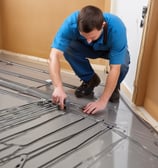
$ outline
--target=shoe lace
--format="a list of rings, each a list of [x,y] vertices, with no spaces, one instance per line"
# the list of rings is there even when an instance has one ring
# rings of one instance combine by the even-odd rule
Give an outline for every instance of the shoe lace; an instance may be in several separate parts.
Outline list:
[[[88,83],[87,83],[83,81],[81,85],[80,84],[80,88],[87,88],[88,87]]]

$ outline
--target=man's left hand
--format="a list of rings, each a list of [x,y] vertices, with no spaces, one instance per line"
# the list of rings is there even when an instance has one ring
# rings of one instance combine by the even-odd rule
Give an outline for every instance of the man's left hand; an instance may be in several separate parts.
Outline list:
[[[103,102],[99,100],[96,100],[98,101],[88,103],[87,105],[83,107],[83,112],[89,114],[94,114],[102,110],[104,110],[107,104],[108,103]]]

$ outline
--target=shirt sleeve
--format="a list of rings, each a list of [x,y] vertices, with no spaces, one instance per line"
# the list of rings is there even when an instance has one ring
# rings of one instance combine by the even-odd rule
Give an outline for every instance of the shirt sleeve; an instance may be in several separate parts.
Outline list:
[[[76,15],[77,17],[76,13],[74,13],[67,18],[65,20],[57,32],[53,41],[51,45],[52,48],[55,48],[60,50],[64,52],[67,48],[72,40],[76,38],[74,33],[76,30],[77,25],[76,21],[77,23]]]
[[[126,54],[128,49],[127,46],[127,42],[126,29],[124,25],[120,19],[118,18],[117,17],[113,27],[111,34],[110,41],[111,39],[111,46],[109,55],[110,59],[110,64],[126,64]]]

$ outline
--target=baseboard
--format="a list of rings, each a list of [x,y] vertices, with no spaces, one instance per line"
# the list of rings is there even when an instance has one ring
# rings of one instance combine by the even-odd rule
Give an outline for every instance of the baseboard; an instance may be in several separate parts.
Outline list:
[[[122,83],[121,88],[121,96],[123,100],[135,114],[151,126],[152,128],[158,132],[158,123],[146,110],[146,109],[141,106],[136,106],[132,101],[132,94],[129,90],[124,83]]]
[[[19,53],[13,52],[6,50],[0,50],[1,52],[1,54],[3,54],[17,57],[21,59],[23,59],[27,60],[28,59],[29,60],[41,62],[47,63],[48,61],[48,59],[42,58],[37,57],[39,56],[28,55]]]

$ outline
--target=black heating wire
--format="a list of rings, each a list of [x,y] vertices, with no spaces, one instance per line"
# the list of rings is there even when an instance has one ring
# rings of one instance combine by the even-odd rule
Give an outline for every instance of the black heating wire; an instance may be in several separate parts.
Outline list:
[[[57,105],[51,106],[49,104],[39,107],[40,106],[35,106],[35,103],[32,103],[25,106],[23,106],[16,108],[7,110],[1,110],[0,113],[0,121],[5,122],[3,123],[0,122],[0,131],[10,128],[14,127],[12,126],[18,126],[16,125],[22,124],[29,121],[34,119],[40,116],[51,112],[58,109],[58,107]],[[31,112],[30,110],[31,108]]]
[[[81,118],[77,120],[67,124],[60,128],[55,130],[56,131],[54,131],[39,138],[34,140],[35,141],[31,141],[31,142],[24,145],[17,145],[20,147],[15,151],[14,151],[14,155],[25,147],[26,147],[36,142],[41,140],[42,139],[47,137],[60,131],[68,127],[73,125],[74,124],[75,124],[83,120],[85,118]],[[7,147],[1,150],[0,149],[1,153],[3,150],[7,150],[6,149],[11,147],[15,145],[16,144],[10,144],[6,142],[12,140],[12,138],[10,138],[8,139],[5,141],[1,142],[1,144],[3,144],[7,146]],[[32,151],[34,152],[40,150],[40,149],[55,143],[57,143],[61,141],[65,141],[63,140],[67,139],[67,137],[64,138],[56,141],[50,142],[52,143],[46,144],[47,145],[41,147],[36,150]],[[25,129],[27,130],[18,133],[18,134],[26,132],[39,126],[40,125],[36,125],[36,126],[29,128],[31,129]],[[11,154],[9,154],[11,155],[6,157],[9,157],[13,155],[13,153]],[[52,118],[54,119],[58,118],[56,117]],[[92,123],[91,127],[93,125]],[[1,159],[3,159],[2,157]],[[68,137],[69,139],[69,136]],[[14,140],[14,137],[13,138]]]
[[[89,138],[88,138],[84,141],[75,147],[67,151],[59,156],[55,158],[54,158],[48,162],[40,166],[39,167],[39,168],[50,167],[50,165],[52,165],[64,158],[68,155],[78,150],[82,147],[86,145],[88,145],[88,143],[89,143],[93,140],[95,139],[93,138],[98,138],[98,136],[100,136],[110,130],[108,129],[103,129],[105,130],[101,130]]]
[[[30,66],[18,63],[11,61],[4,60],[0,60],[0,62],[1,62],[5,63],[9,65],[13,65],[23,68],[29,69],[33,71],[38,71],[36,72],[44,73],[49,75],[49,72],[48,71],[37,68]],[[40,79],[33,78],[25,75],[23,75],[16,73],[3,70],[0,70],[0,71],[4,71],[2,72],[9,74],[7,75],[12,75],[18,77],[30,80],[44,84],[44,85],[37,87],[37,88],[47,85],[52,84],[51,80],[50,82],[40,80]],[[64,86],[70,88],[75,89],[78,87],[64,82],[63,83]]]
[[[78,135],[86,130],[91,128],[97,124],[99,123],[97,122],[95,123],[94,123],[86,128],[85,128],[82,130],[73,134],[58,140],[45,145],[28,153],[23,153],[25,154],[14,156],[16,157],[9,156],[8,159],[11,160],[9,159],[13,159],[23,156],[27,156],[24,158],[26,158],[25,162],[37,156],[42,153],[55,147],[58,145],[59,145],[65,142]],[[66,154],[68,154],[68,153],[78,149],[81,146],[87,142],[91,139],[99,134],[104,132],[105,130],[108,131],[110,129],[106,128],[106,129],[105,128],[101,130],[91,137],[85,140],[85,141],[78,145],[74,148],[68,151],[63,153],[59,156],[50,161],[51,162],[56,160],[57,159],[58,159]],[[38,153],[36,153],[38,151],[40,150],[40,152]],[[29,155],[33,155],[32,156],[29,157]],[[16,150],[15,154],[17,152]],[[35,153],[34,156],[33,153]],[[53,144],[56,143],[58,144]],[[46,164],[48,164],[47,162]]]

